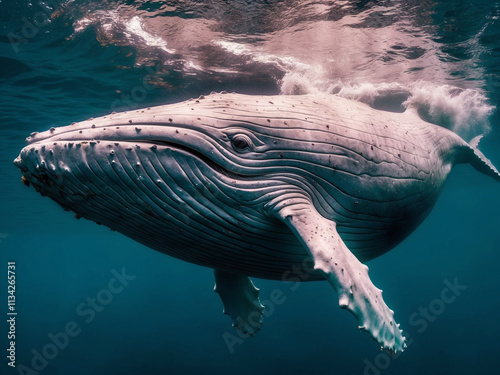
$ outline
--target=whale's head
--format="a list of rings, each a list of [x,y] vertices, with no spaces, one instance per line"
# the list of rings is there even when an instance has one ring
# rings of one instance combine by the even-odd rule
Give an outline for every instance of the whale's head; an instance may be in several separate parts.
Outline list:
[[[317,163],[316,169],[333,165],[320,151],[309,133],[296,124],[304,119],[279,118],[280,104],[269,102],[264,98],[232,95],[220,93],[180,103],[109,115],[38,133],[31,134],[15,163],[23,172],[23,181],[34,186],[39,192],[52,198],[63,206],[82,216],[88,216],[88,202],[94,202],[94,210],[100,205],[117,212],[134,210],[128,204],[136,206],[143,204],[151,206],[170,200],[182,201],[189,196],[194,199],[223,200],[239,209],[243,203],[269,202],[280,197],[284,192],[282,185],[287,185],[288,191],[300,187],[300,176],[309,173],[311,165]]]
[[[258,229],[272,234],[273,220],[273,211],[282,207],[290,198],[299,196],[308,199],[319,193],[311,188],[311,179],[329,173],[333,167],[331,145],[322,144],[321,139],[326,133],[319,131],[303,131],[301,114],[283,119],[282,112],[286,104],[269,102],[267,98],[228,94],[215,94],[180,103],[114,114],[31,134],[15,163],[22,171],[23,181],[77,215],[105,225],[134,238],[156,249],[160,247],[152,234],[192,230],[194,226],[214,225],[213,231],[220,232],[245,222]],[[288,101],[286,113],[293,113],[294,101]],[[316,143],[310,136],[315,132],[318,138]],[[173,242],[172,237],[162,240]]]

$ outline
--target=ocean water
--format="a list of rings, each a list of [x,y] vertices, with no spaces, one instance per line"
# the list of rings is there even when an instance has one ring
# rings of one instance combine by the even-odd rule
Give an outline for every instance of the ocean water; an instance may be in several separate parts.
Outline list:
[[[392,251],[368,263],[371,276],[409,338],[407,351],[392,358],[364,333],[358,331],[354,317],[338,308],[337,297],[326,282],[304,283],[297,288],[284,282],[255,279],[266,306],[263,329],[253,338],[239,338],[213,289],[213,271],[165,256],[94,223],[79,219],[21,183],[20,171],[12,164],[30,133],[108,113],[174,102],[220,90],[252,94],[283,94],[330,93],[361,101],[379,109],[400,112],[413,105],[429,121],[451,129],[467,140],[484,133],[480,148],[495,165],[500,166],[500,67],[500,1],[242,1],[126,1],[0,0],[0,289],[0,314],[0,374],[324,374],[498,374],[500,351],[500,295],[500,185],[467,166],[456,166],[431,214],[412,235]],[[15,368],[9,367],[8,276],[8,262],[15,262],[16,289]],[[284,297],[273,302],[272,291],[280,290]],[[120,288],[109,281],[121,279]]]

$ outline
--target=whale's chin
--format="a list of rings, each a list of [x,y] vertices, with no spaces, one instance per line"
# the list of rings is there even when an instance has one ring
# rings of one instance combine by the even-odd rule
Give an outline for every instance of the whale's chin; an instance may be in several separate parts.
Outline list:
[[[116,168],[132,168],[137,174],[137,170],[145,161],[154,169],[167,170],[174,165],[183,165],[187,166],[196,164],[198,168],[202,168],[205,174],[212,173],[242,180],[248,176],[234,172],[195,149],[178,143],[161,140],[135,140],[131,141],[115,140],[66,140],[62,139],[55,142],[44,141],[32,143],[24,148],[14,162],[23,174],[23,182],[39,186],[35,180],[44,180],[39,189],[47,190],[43,185],[49,182],[61,182],[61,176],[72,176],[71,171],[76,169],[81,171],[87,169],[89,174],[98,176],[104,172],[103,168],[108,165]],[[129,173],[129,178],[141,178],[140,173],[136,176]]]

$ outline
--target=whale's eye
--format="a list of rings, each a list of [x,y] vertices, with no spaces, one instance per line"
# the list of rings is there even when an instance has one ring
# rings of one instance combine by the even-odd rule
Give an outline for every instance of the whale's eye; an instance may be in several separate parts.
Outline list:
[[[250,150],[250,146],[251,142],[249,138],[247,136],[243,135],[237,135],[232,138],[232,145],[235,150],[239,152],[244,152]]]

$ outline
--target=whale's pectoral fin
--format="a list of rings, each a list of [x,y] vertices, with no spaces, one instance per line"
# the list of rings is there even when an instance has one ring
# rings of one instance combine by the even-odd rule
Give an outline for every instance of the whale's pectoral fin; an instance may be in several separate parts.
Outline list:
[[[259,289],[256,288],[248,276],[219,270],[214,270],[216,284],[213,290],[218,293],[224,305],[224,313],[230,316],[233,322],[233,326],[245,334],[253,335],[259,330],[262,323],[261,319],[264,307],[260,302],[259,297]]]
[[[336,223],[321,216],[312,204],[305,204],[303,202],[298,205],[293,205],[281,208],[278,215],[300,239],[314,259],[314,269],[321,271],[339,295],[339,306],[353,312],[358,321],[360,329],[368,331],[374,339],[391,352],[402,352],[406,345],[401,331],[393,318],[393,311],[388,308],[382,298],[382,291],[374,286],[368,275],[368,267],[361,263],[349,250],[339,235],[336,229]]]

